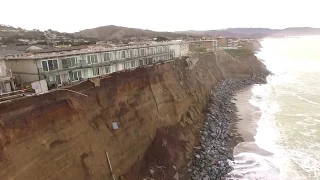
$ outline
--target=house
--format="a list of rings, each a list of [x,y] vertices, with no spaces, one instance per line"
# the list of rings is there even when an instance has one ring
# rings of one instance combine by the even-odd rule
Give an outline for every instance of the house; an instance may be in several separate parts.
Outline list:
[[[228,45],[228,38],[220,36],[218,36],[217,38],[216,36],[217,46],[218,48],[223,47],[227,47]]]
[[[204,49],[207,51],[211,51],[215,50],[215,41],[213,40],[202,40],[200,41],[196,41],[190,42],[190,51],[196,51]]]
[[[217,49],[236,49],[238,46],[238,42],[237,38],[230,38],[219,36],[217,37],[216,38],[216,45]]]
[[[161,62],[167,61],[187,55],[189,51],[189,44],[186,42],[181,42],[177,43],[161,43],[138,46],[133,46],[109,48],[104,48],[100,46],[96,46],[79,49],[72,47],[68,49],[54,50],[43,50],[32,47],[28,53],[21,56],[6,57],[5,62],[6,66],[11,69],[14,76],[19,84],[21,83],[32,82],[44,79],[47,80],[48,86],[54,86],[67,84],[71,82],[75,82],[116,72]]]

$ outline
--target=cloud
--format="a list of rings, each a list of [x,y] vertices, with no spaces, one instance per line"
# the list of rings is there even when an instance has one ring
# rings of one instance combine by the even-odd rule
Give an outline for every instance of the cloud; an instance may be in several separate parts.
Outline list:
[[[0,23],[30,29],[34,28],[44,30],[49,28],[61,31],[72,32],[84,29],[107,25],[117,25],[161,31],[166,31],[187,30],[194,29],[199,30],[218,29],[232,27],[259,27],[282,28],[296,26],[305,26],[320,27],[320,22],[313,20],[320,15],[317,9],[317,1],[313,0],[295,0],[291,1],[285,0],[281,1],[275,0],[231,0],[227,1],[215,0],[199,0],[195,1],[175,0],[149,1],[145,0],[119,0],[115,1],[107,0],[93,0],[87,1],[65,0],[46,1],[36,0],[10,0],[1,2]]]

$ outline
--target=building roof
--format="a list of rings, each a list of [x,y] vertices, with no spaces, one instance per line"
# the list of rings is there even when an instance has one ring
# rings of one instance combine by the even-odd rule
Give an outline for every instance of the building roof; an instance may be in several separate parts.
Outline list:
[[[30,49],[28,52],[35,54],[45,53],[60,52],[67,51],[80,50],[88,47],[86,46],[72,46],[74,47],[58,48],[54,48],[46,49],[38,48],[38,49],[36,48]]]
[[[115,47],[107,48],[100,46],[88,46],[87,48],[73,47],[62,49],[55,50],[49,51],[51,50],[45,51],[41,50],[37,51],[32,55],[22,54],[24,55],[20,56],[6,57],[6,60],[33,60],[46,59],[62,57],[70,56],[74,56],[88,54],[103,52],[108,52],[122,50],[129,49],[133,49],[158,46],[164,45],[177,44],[186,43],[184,42],[167,42],[165,43],[160,43],[145,45],[130,46],[120,47]]]
[[[23,56],[28,50],[43,49],[48,49],[52,48],[52,47],[45,45],[41,45],[33,46],[27,45],[29,46],[1,46],[0,49],[0,58],[5,58],[7,56]]]
[[[29,47],[24,51],[27,52],[38,50],[41,50],[43,48],[35,46],[31,46]]]

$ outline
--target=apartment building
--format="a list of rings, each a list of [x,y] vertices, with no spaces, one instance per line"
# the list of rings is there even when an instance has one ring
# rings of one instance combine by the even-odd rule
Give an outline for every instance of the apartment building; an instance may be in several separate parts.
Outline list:
[[[219,37],[216,38],[215,47],[217,47],[217,49],[237,49],[238,47],[238,42],[239,42],[237,38],[228,38],[219,36]]]
[[[208,51],[212,51],[215,50],[215,40],[200,40],[202,41],[198,41],[190,42],[190,51],[196,51],[200,49],[204,49]]]
[[[38,54],[18,56],[11,57],[7,57],[5,61],[7,67],[11,69],[14,77],[15,77],[18,84],[46,79],[49,87],[52,86],[63,85],[69,83],[100,76],[120,71],[136,68],[142,66],[150,65],[155,63],[167,61],[187,55],[189,51],[189,44],[186,42],[181,42],[177,43],[159,43],[140,46],[132,46],[117,48],[107,48],[103,49],[91,48],[84,49],[66,52],[42,53]]]

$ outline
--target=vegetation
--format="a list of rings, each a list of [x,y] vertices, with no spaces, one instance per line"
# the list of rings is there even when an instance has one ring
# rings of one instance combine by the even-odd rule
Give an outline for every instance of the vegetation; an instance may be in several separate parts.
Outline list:
[[[159,42],[164,41],[168,41],[169,39],[167,37],[159,36],[157,38],[156,36],[156,41]]]
[[[200,48],[196,48],[195,51],[196,52],[207,52],[207,49],[204,47],[198,47]]]
[[[109,26],[103,26],[91,29],[86,29],[72,34],[76,36],[76,37],[79,36],[95,38],[101,40],[102,40],[123,39],[136,37],[145,38],[154,38],[159,36],[171,38],[176,38],[187,37],[187,35],[182,33],[164,32],[159,32],[148,30],[138,29],[134,28],[130,28],[118,26],[111,25]]]
[[[243,48],[239,48],[241,49],[225,49],[224,51],[226,52],[232,56],[236,58],[237,57],[243,57],[248,56],[253,54],[253,52],[249,49]]]

